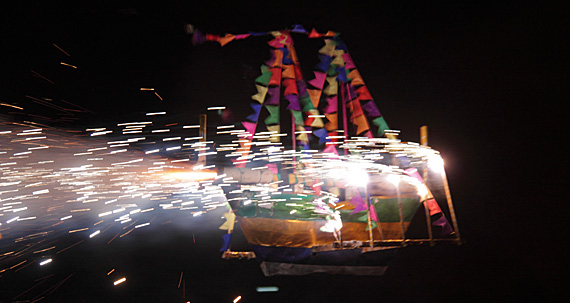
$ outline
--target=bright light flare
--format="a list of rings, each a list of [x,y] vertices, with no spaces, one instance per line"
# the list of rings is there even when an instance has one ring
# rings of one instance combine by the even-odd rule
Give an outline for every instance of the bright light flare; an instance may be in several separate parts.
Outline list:
[[[217,178],[217,173],[213,171],[170,171],[172,172],[167,172],[167,176],[178,180],[191,181],[198,181],[213,180],[216,176]]]
[[[394,185],[394,186],[398,186],[400,182],[400,178],[399,176],[394,174],[391,174],[387,176],[387,181]]]
[[[114,284],[115,286],[122,283],[126,281],[126,278],[124,277],[120,279],[115,281]]]
[[[236,303],[241,300],[241,298],[243,297],[240,296],[236,297],[233,301],[233,303]]]
[[[444,161],[442,157],[440,155],[434,154],[435,155],[430,155],[428,160],[428,164],[430,168],[430,169],[436,172],[440,172],[444,170]]]
[[[40,266],[42,266],[52,262],[52,259],[50,258],[48,259],[47,259],[39,263]]]
[[[354,170],[349,170],[346,172],[348,181],[349,180],[350,184],[352,184],[359,187],[364,187],[368,185],[369,179],[368,173],[364,170],[360,169],[352,169]]]

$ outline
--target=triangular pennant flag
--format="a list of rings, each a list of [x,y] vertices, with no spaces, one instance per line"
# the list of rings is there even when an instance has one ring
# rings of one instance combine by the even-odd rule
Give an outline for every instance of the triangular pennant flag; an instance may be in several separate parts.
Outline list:
[[[348,103],[347,105],[351,112],[351,119],[357,118],[358,117],[364,114],[362,109],[361,106],[360,102],[358,98],[356,98]]]
[[[267,105],[279,105],[280,89],[280,87],[278,86],[276,87],[270,87],[268,90],[269,97],[265,100],[264,104]]]
[[[211,34],[206,34],[206,39],[207,41],[211,41],[218,42],[220,38],[220,36]]]
[[[308,124],[308,126],[314,127],[316,128],[320,128],[324,127],[324,122],[323,124],[322,118],[319,117],[320,115],[317,109],[313,109],[308,111],[308,116],[312,116],[313,117],[308,117],[307,121],[310,118],[315,119]]]
[[[291,31],[297,33],[306,33],[306,31],[303,27],[302,25],[297,24],[296,23]]]
[[[300,97],[299,100],[302,107],[302,111],[305,112],[306,112],[310,110],[315,109],[311,100],[307,93],[306,95]]]
[[[228,43],[235,39],[235,35],[230,34],[226,34],[225,36],[220,38],[218,42],[219,42],[222,47],[226,45]]]
[[[338,129],[338,113],[335,113],[331,114],[325,114],[325,115],[328,120],[327,124],[325,126],[328,131],[330,131]]]
[[[281,82],[281,69],[280,67],[270,68],[272,74],[269,83],[269,85],[274,85],[279,86]]]
[[[307,82],[316,88],[321,89],[323,88],[326,77],[326,73],[322,72],[316,72],[316,71],[314,72],[315,78]]]
[[[370,214],[371,220],[375,221],[376,222],[380,221],[378,219],[378,218],[375,208],[374,209],[373,205],[370,205]]]
[[[286,109],[289,110],[291,110],[300,111],[301,109],[299,102],[298,96],[296,95],[285,95],[285,99],[289,102],[289,104]]]
[[[374,137],[371,131],[369,129],[365,134],[364,136],[371,139],[374,138]]]
[[[192,41],[193,45],[196,45],[201,44],[207,41],[206,37],[202,32],[197,29],[195,29],[192,35]]]
[[[335,43],[330,39],[325,39],[325,46],[320,49],[318,53],[323,54],[332,57],[334,53],[335,47]]]
[[[271,51],[272,55],[271,59],[266,62],[266,66],[267,65],[271,67],[281,67],[282,63],[283,55],[282,51],[278,49],[276,49]]]
[[[327,114],[333,113],[338,111],[338,100],[337,95],[335,95],[326,98],[327,105],[326,106],[324,109],[324,113]]]
[[[331,57],[327,55],[319,54],[318,56],[320,60],[320,63],[317,64],[315,68],[320,71],[325,72],[328,70],[332,60],[332,57]]]
[[[335,146],[331,144],[329,145],[328,145],[323,149],[323,153],[334,154],[338,156],[339,154]]]
[[[327,77],[326,79],[328,84],[326,88],[322,91],[328,96],[337,95],[338,91],[338,82],[336,81],[336,77]]]
[[[261,104],[253,103],[250,104],[254,111],[254,113],[247,116],[247,119],[254,122],[257,122],[259,117],[261,108]]]
[[[269,116],[265,119],[265,124],[267,125],[274,124],[278,124],[279,122],[279,106],[270,105],[266,105],[265,107],[268,111],[269,112]]]
[[[252,35],[248,33],[249,34],[240,34],[235,36],[235,39],[238,40],[244,39]]]
[[[247,134],[246,138],[250,139],[250,141],[255,133],[255,130],[257,125],[256,123],[244,121],[245,122],[241,122],[245,129],[248,134]]]
[[[358,135],[368,130],[369,130],[369,126],[365,116],[363,115],[360,116],[350,120],[352,120],[353,124],[357,126],[357,135]]]
[[[232,231],[234,229],[235,219],[235,214],[231,211],[225,212],[223,216],[226,220],[219,228],[219,229]]]
[[[226,251],[230,249],[230,245],[232,233],[227,233],[223,235],[223,242],[222,246],[219,251],[221,252]]]
[[[328,133],[326,129],[325,128],[321,128],[314,131],[313,130],[313,134],[319,138],[319,144],[325,144],[327,141],[326,137],[328,136]]]
[[[372,119],[373,124],[377,126],[378,128],[378,133],[377,131],[378,136],[383,136],[385,132],[386,131],[390,129],[387,124],[384,118],[382,116],[377,118],[376,117],[373,121]]]
[[[296,83],[294,79],[284,79],[282,82],[285,87],[284,92],[283,94],[286,95],[292,95],[290,94],[298,95],[298,92]]]
[[[255,82],[259,84],[261,84],[265,86],[268,86],[272,75],[272,73],[268,66],[264,64],[262,64],[260,70],[261,68],[261,75],[255,79]]]
[[[364,101],[365,100],[371,100],[373,99],[369,91],[366,86],[359,87],[356,91],[358,95],[360,100]]]
[[[328,32],[323,35],[326,37],[334,37],[336,34],[336,32],[330,31],[326,31]]]
[[[307,89],[307,93],[308,93],[312,104],[314,108],[318,108],[318,106],[320,99],[321,94],[321,90],[313,89]]]
[[[259,103],[263,103],[268,90],[268,87],[259,85],[256,85],[256,87],[258,91],[258,93],[252,96],[252,99],[259,102]]]
[[[306,129],[302,126],[300,125],[298,125],[296,126],[296,139],[301,142],[308,142],[308,137],[306,132],[305,134]],[[301,132],[299,133],[297,133],[297,132]]]
[[[295,78],[295,74],[294,67],[293,65],[284,65],[283,67],[282,76],[284,79],[289,78],[293,79]]]
[[[345,62],[345,67],[347,70],[351,69],[356,68],[356,67],[349,53],[345,53],[342,55]]]
[[[318,38],[323,36],[323,35],[317,32],[315,28],[314,27],[308,35],[309,38]]]
[[[335,49],[335,50],[333,53],[333,58],[334,58],[331,63],[332,64],[342,67],[343,67],[345,66],[345,62],[343,56],[344,52],[343,50]]]
[[[337,69],[338,73],[337,77],[338,81],[340,81],[344,83],[346,83],[348,80],[346,71],[344,67],[340,67],[338,68]]]
[[[363,109],[367,112],[367,116],[371,118],[375,118],[381,116],[381,114],[377,107],[375,103],[372,100],[362,104],[362,109]]]
[[[280,48],[284,46],[284,43],[285,37],[279,36],[274,39],[268,42],[269,45],[274,48]]]
[[[351,198],[350,202],[354,207],[353,212],[352,210],[351,215],[355,214],[359,212],[367,210],[367,207],[365,202],[360,195],[358,191],[359,190],[356,190],[356,194]]]
[[[353,69],[349,74],[348,77],[351,79],[352,83],[351,81],[352,86],[364,85],[364,82],[358,70],[357,69]]]
[[[271,132],[275,132],[275,134],[279,134],[280,130],[280,125],[278,124],[274,125],[269,125],[267,126],[267,130]],[[271,136],[270,134],[270,142],[271,142],[275,143],[280,142],[280,136]]]
[[[294,122],[296,126],[301,126],[304,124],[303,115],[301,111],[295,110],[291,110],[291,113],[294,119]]]

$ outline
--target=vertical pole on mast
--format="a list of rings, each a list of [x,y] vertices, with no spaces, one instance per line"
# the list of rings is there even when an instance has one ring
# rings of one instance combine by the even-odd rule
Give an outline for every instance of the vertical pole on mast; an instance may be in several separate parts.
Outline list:
[[[435,242],[433,240],[433,235],[431,223],[431,217],[429,208],[426,201],[423,202],[425,212],[427,228],[429,239],[430,246],[434,246]],[[420,142],[421,146],[426,147],[428,146],[428,127],[425,125],[420,127]],[[424,184],[427,186],[427,181],[428,173],[427,166],[424,165],[423,168],[423,172],[422,172]]]
[[[200,114],[200,124],[199,133],[201,143],[206,141],[207,123],[207,115],[205,114]],[[202,154],[200,153],[199,152],[198,164],[206,165],[206,160],[205,156],[199,154]]]

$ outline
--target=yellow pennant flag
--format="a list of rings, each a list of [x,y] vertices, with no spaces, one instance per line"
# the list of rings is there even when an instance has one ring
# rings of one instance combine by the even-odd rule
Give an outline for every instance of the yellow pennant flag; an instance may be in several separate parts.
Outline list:
[[[328,96],[330,96],[337,95],[338,91],[338,83],[336,79],[337,77],[335,76],[331,76],[333,77],[327,77],[326,80],[328,84],[328,86],[322,91]]]
[[[235,214],[231,211],[227,211],[223,216],[226,220],[218,229],[231,231],[234,229],[235,219]]]
[[[268,87],[263,86],[261,85],[257,85],[256,83],[256,86],[258,93],[252,96],[252,99],[259,102],[259,103],[263,104],[268,90]]]
[[[275,135],[271,134],[270,137],[270,142],[271,142],[275,143],[280,142],[280,136],[276,136],[280,131],[280,125],[278,124],[274,125],[271,125],[267,126],[268,131],[270,132],[274,132]]]
[[[319,52],[321,54],[327,55],[332,57],[335,49],[335,43],[330,39],[325,39],[325,46],[320,49]]]
[[[310,116],[313,116],[314,120],[311,124],[310,126],[312,127],[321,128],[325,126],[321,117],[319,117],[320,115],[317,109],[309,109],[308,112]]]
[[[344,54],[344,50],[335,50],[333,53],[333,58],[334,56],[333,62],[332,60],[331,65],[336,65],[340,67],[344,67],[345,66],[345,62],[343,57],[342,55]]]

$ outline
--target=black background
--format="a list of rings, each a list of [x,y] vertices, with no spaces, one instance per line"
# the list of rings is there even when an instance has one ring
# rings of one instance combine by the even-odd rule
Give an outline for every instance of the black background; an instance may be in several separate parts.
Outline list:
[[[77,272],[69,282],[45,300],[64,302],[122,301],[127,302],[229,302],[241,293],[243,302],[341,302],[372,298],[391,302],[480,301],[495,302],[509,300],[555,301],[555,294],[562,292],[562,278],[568,270],[567,247],[567,193],[566,112],[568,96],[568,9],[550,4],[508,2],[440,1],[434,3],[329,1],[255,2],[182,1],[148,4],[108,1],[65,3],[21,1],[2,10],[2,70],[0,101],[26,108],[25,115],[2,107],[3,113],[15,119],[37,119],[28,114],[55,117],[54,113],[29,101],[28,96],[63,99],[89,110],[73,122],[59,123],[41,118],[38,122],[79,129],[92,125],[121,122],[136,114],[162,109],[193,122],[206,106],[224,105],[241,109],[247,107],[254,90],[253,80],[269,54],[263,39],[250,38],[220,47],[216,42],[193,46],[184,26],[191,23],[204,32],[222,35],[289,28],[300,23],[308,30],[340,32],[375,101],[392,128],[401,130],[401,139],[418,142],[420,125],[429,125],[431,146],[443,154],[462,235],[467,242],[461,247],[411,248],[401,253],[383,278],[325,276],[264,278],[254,261],[238,262],[219,260],[220,231],[211,222],[212,232],[189,223],[150,231],[144,236],[133,236],[115,249],[92,242],[69,252],[68,271]],[[104,274],[97,277],[96,267],[106,259],[123,257],[130,279],[121,291],[109,286]],[[310,70],[317,45],[299,41],[296,45],[303,67]],[[0,277],[3,293],[15,284],[25,283],[27,277]],[[255,286],[279,284],[280,292],[265,296],[254,292]],[[186,274],[186,299],[177,286],[181,271]],[[154,87],[164,101],[140,87]],[[189,235],[195,232],[201,235],[198,246]],[[54,83],[34,77],[32,69]],[[77,70],[61,66],[60,62],[76,65]],[[0,298],[11,302],[13,292]],[[64,54],[52,45],[61,46],[70,56]],[[93,262],[84,262],[87,251]]]

